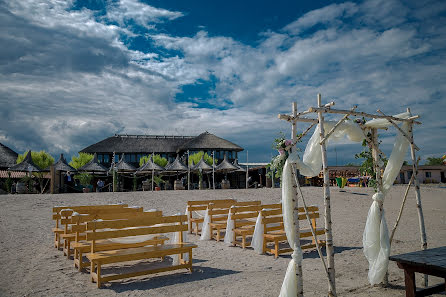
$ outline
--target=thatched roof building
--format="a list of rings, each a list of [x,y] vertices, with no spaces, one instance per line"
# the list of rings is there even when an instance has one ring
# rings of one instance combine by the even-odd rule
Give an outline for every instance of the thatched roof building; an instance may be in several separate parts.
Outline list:
[[[109,170],[108,169],[98,162],[97,154],[94,154],[94,156],[92,160],[77,170],[80,171],[92,173],[105,173]]]
[[[9,170],[12,171],[31,172],[40,172],[41,170],[37,165],[36,166],[32,160],[31,151],[29,150],[26,155],[23,161],[20,163],[10,167]]]
[[[73,167],[69,165],[63,155],[64,154],[60,154],[60,158],[59,159],[54,165],[54,169],[57,171],[61,171],[66,172],[70,171],[72,172],[76,172],[77,170],[73,168]],[[45,169],[45,171],[49,171],[50,169],[50,167],[49,167]]]
[[[18,154],[8,147],[0,143],[0,170],[3,169],[5,170],[10,167],[15,165],[17,160]]]
[[[120,155],[125,154],[125,161],[137,166],[141,157],[150,155],[153,153],[158,154],[172,162],[178,154],[183,156],[188,150],[191,154],[202,150],[210,155],[214,152],[216,161],[221,161],[225,155],[232,161],[237,157],[237,153],[243,150],[243,148],[227,140],[214,135],[208,132],[205,132],[197,136],[170,136],[148,135],[115,135],[84,148],[81,152],[93,154],[96,153],[98,157],[98,162],[109,167],[113,160],[113,154],[115,158],[116,163]]]

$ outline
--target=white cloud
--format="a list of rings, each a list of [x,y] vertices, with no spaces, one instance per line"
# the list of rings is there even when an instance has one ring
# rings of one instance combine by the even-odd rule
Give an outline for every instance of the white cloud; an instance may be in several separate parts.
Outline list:
[[[161,22],[174,20],[183,16],[183,13],[171,11],[154,7],[143,3],[136,0],[120,0],[116,3],[111,3],[107,9],[107,13],[106,17],[108,20],[115,21],[122,26],[126,25],[129,21],[133,21],[140,25],[149,29],[155,29],[155,24]]]
[[[177,19],[184,14],[153,7],[134,0],[121,1],[109,6],[105,17],[97,17],[88,9],[71,11],[72,2],[58,1],[49,3],[26,0],[0,5],[0,22],[5,29],[0,32],[0,58],[0,105],[9,107],[0,111],[0,138],[22,151],[28,148],[49,150],[53,153],[76,151],[114,133],[145,134],[197,134],[205,130],[238,142],[242,146],[259,147],[257,156],[268,159],[270,143],[280,129],[288,134],[289,125],[277,119],[277,113],[288,113],[291,101],[297,100],[300,111],[316,104],[316,93],[322,93],[324,101],[335,100],[338,108],[346,109],[357,103],[363,111],[375,112],[378,107],[388,114],[404,111],[407,106],[427,119],[415,131],[417,144],[423,148],[421,154],[432,155],[438,150],[438,135],[446,132],[442,124],[446,90],[444,83],[446,76],[445,54],[446,34],[440,25],[446,22],[442,19],[435,23],[436,11],[432,2],[416,10],[397,1],[368,1],[356,4],[349,2],[334,4],[307,13],[278,32],[264,33],[260,44],[247,45],[225,36],[212,36],[202,29],[192,37],[174,36],[156,31],[156,24]],[[179,103],[174,100],[183,86],[211,79],[216,79],[210,103],[226,110],[203,108],[194,103]],[[145,27],[144,37],[156,42],[153,50],[132,50],[120,39],[122,35],[133,37],[139,34],[131,31],[130,21]],[[429,15],[427,22],[406,22],[407,18],[414,18]]]

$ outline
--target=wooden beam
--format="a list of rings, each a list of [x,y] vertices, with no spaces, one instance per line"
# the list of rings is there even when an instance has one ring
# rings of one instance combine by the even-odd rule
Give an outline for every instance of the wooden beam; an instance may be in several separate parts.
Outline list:
[[[315,123],[319,122],[315,119],[305,118],[295,118],[292,116],[283,114],[279,114],[278,117],[280,120],[284,120],[290,122],[290,123],[301,122]]]
[[[339,110],[322,107],[311,107],[307,110],[310,112],[316,112],[314,113],[321,112],[326,113],[341,114],[345,114],[350,113],[351,115],[372,118],[390,119],[396,121],[412,121],[417,124],[421,124],[422,123],[413,120],[405,119],[398,118],[391,116],[376,115],[363,112],[352,112],[348,110]]]
[[[409,137],[392,119],[388,118],[387,120],[405,137],[418,152],[419,150],[418,145],[417,147],[413,141],[413,138]],[[377,112],[378,112],[385,116],[385,114],[381,111],[378,108]]]
[[[343,118],[337,123],[336,124],[325,136],[320,142],[320,144],[324,143],[329,137],[336,129],[339,125],[343,123],[347,118],[347,117],[351,115],[351,113],[347,114],[345,114]],[[354,106],[351,110],[352,111],[354,111],[357,107],[358,106]]]

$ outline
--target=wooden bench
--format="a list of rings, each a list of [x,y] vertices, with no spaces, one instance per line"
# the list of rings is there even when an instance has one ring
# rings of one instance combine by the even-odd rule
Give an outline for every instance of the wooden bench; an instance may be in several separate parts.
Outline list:
[[[55,228],[51,229],[54,234],[54,247],[58,249],[61,247],[60,235],[66,232],[65,228],[61,224],[61,218],[60,211],[66,209],[70,209],[77,212],[84,212],[96,209],[113,209],[127,207],[129,206],[126,204],[114,204],[110,205],[93,205],[71,206],[57,206],[53,207],[52,212],[52,218],[55,222]]]
[[[208,207],[209,203],[219,204],[220,203],[234,203],[237,201],[234,199],[223,199],[219,200],[207,200],[187,201],[187,208],[186,212],[188,216],[189,233],[194,232],[197,236],[201,231],[199,225],[203,223],[204,219],[204,213]],[[203,215],[197,217],[196,215],[202,213]],[[192,226],[195,225],[195,227]]]
[[[64,233],[60,235],[60,239],[63,240],[63,252],[69,259],[71,255],[71,242],[75,240],[76,233],[72,229],[72,214],[80,214],[70,209],[65,209],[60,212],[61,217],[61,223],[64,227]],[[143,207],[119,207],[121,208],[116,208],[94,209],[81,211],[88,215],[94,216],[98,216],[106,214],[114,214],[125,213],[134,214],[143,212]],[[83,238],[79,238],[79,240],[85,239],[85,235],[82,235]]]
[[[175,216],[167,216],[152,218],[137,218],[125,220],[101,221],[97,221],[87,222],[87,231],[86,235],[87,239],[90,243],[91,251],[86,255],[90,262],[90,270],[91,280],[97,283],[98,288],[105,282],[121,279],[168,271],[185,268],[192,271],[192,249],[198,246],[190,243],[183,243],[183,236],[182,232],[188,230],[187,219],[187,215],[177,215]],[[170,233],[171,232],[179,232],[179,242],[169,244],[145,247],[130,248],[106,251],[97,251],[97,241],[125,237]],[[109,264],[164,257],[169,255],[179,255],[180,260],[178,265],[159,267],[141,271],[117,274],[104,276],[101,271],[103,265]],[[183,260],[183,254],[189,253],[189,261]],[[113,229],[109,231],[108,228]]]
[[[272,210],[261,210],[262,222],[264,228],[263,243],[263,253],[267,252],[273,254],[277,258],[279,254],[293,252],[292,248],[287,247],[282,249],[279,244],[287,242],[287,238],[285,233],[282,213],[282,209],[276,209]],[[317,228],[316,219],[319,218],[319,210],[317,206],[311,206],[307,207],[312,224],[316,235],[321,235],[325,234],[325,228]],[[312,235],[311,229],[309,227],[304,229],[300,227],[300,238],[310,238],[312,239],[311,243],[301,245],[302,250],[308,249],[316,247],[316,244]],[[307,218],[303,207],[299,207],[299,221],[307,220]],[[317,240],[320,245],[325,245],[325,241],[321,240]],[[273,243],[273,247],[269,247],[269,243]]]
[[[256,205],[248,206],[239,206],[231,207],[231,218],[234,222],[233,237],[232,243],[234,247],[238,245],[244,249],[251,244],[247,242],[247,237],[252,237],[255,227],[257,218],[259,214],[262,209],[280,209],[281,211],[282,204],[277,204]],[[241,240],[237,239],[241,236]]]
[[[221,232],[226,229],[229,212],[231,207],[244,206],[260,206],[262,201],[244,201],[242,202],[237,202],[233,204],[217,204],[211,203],[208,207],[208,214],[210,218],[210,222],[209,226],[210,228],[211,238],[215,239],[216,241],[220,241],[221,237]]]
[[[149,218],[162,217],[162,211],[151,211],[149,212],[144,212],[132,213],[128,212],[114,213],[78,215],[72,217],[72,224],[73,222],[72,230],[75,234],[75,240],[72,245],[74,252],[74,265],[80,272],[84,267],[88,267],[88,262],[84,262],[83,255],[91,250],[90,242],[85,241],[86,237],[85,233],[86,231],[86,224],[87,222],[99,219],[106,220],[110,220],[142,218]],[[121,243],[110,240],[100,240],[96,241],[96,251],[103,251],[139,247],[150,245],[164,244],[169,238],[165,236],[160,236],[140,242]]]

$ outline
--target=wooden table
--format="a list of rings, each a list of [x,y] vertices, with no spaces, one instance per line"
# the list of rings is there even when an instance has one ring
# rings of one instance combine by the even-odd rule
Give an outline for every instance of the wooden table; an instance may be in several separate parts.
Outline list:
[[[446,246],[444,247],[434,248],[420,251],[391,256],[388,258],[393,261],[396,261],[399,268],[404,269],[406,293],[406,297],[425,296],[444,291],[446,291]],[[445,279],[445,283],[417,290],[415,282],[415,272],[436,276]]]

